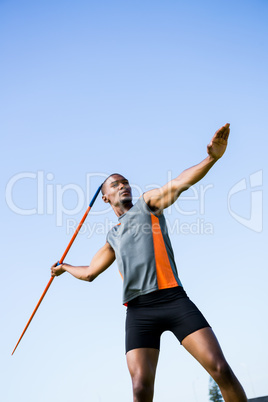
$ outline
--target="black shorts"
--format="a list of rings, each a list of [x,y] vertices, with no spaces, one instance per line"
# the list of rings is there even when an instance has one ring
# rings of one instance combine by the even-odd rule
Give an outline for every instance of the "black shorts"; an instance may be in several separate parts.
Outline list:
[[[195,305],[188,297],[182,286],[174,288],[161,290],[144,295],[138,297],[128,303],[126,322],[126,353],[130,350],[138,348],[154,348],[160,350],[160,338],[163,332],[168,330],[174,333],[174,334],[180,342],[188,335],[202,328],[211,327],[202,314]]]

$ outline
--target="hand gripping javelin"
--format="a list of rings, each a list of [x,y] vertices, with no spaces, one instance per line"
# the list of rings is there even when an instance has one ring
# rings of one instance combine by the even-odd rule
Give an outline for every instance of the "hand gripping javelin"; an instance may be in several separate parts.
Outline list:
[[[101,189],[102,185],[100,185],[92,199],[82,219],[76,229],[68,245],[61,258],[57,264],[58,265],[62,264],[76,237],[88,214],[92,207]],[[54,279],[54,277],[51,277],[44,291],[35,308],[23,331],[12,353],[12,355],[13,355],[20,342],[31,322],[43,299],[47,292],[50,286]]]

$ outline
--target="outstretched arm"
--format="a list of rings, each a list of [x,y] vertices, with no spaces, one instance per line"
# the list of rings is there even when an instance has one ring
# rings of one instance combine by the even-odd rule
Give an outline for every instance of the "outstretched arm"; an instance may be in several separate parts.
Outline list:
[[[115,255],[114,251],[108,242],[95,254],[89,266],[74,266],[64,263],[57,266],[56,262],[51,268],[51,277],[58,276],[65,272],[69,272],[71,274],[75,277],[79,279],[91,282],[100,274],[106,270],[115,260]]]
[[[176,178],[172,180],[159,189],[154,189],[149,191],[144,194],[144,199],[148,206],[159,213],[164,209],[168,207],[174,203],[183,191],[184,191],[202,179],[208,172],[218,159],[222,157],[226,149],[230,130],[230,124],[226,124],[218,130],[214,135],[211,141],[207,147],[208,156],[200,163],[184,171]]]

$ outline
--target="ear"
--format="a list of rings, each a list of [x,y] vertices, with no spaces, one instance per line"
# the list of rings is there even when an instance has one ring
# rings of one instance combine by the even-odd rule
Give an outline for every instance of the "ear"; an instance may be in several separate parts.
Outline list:
[[[103,196],[102,194],[102,198],[105,203],[109,203],[109,201],[108,197],[104,194]]]

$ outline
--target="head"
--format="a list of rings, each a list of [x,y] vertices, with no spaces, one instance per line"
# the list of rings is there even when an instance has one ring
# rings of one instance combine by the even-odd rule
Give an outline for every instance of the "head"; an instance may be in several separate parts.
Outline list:
[[[105,180],[102,186],[102,198],[106,203],[110,203],[112,207],[118,207],[123,206],[123,207],[127,204],[132,203],[132,197],[131,188],[127,179],[122,175],[117,173],[113,173]]]

